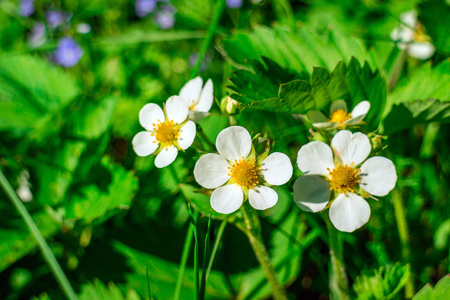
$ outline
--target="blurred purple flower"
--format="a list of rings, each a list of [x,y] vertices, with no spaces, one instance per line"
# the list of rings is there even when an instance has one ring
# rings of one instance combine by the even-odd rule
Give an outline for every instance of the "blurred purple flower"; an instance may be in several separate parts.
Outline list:
[[[50,10],[45,13],[46,20],[49,27],[50,28],[55,28],[67,21],[67,15],[65,12],[61,11]]]
[[[66,68],[72,67],[76,65],[79,61],[83,55],[83,51],[81,47],[71,37],[65,36],[59,40],[57,48],[52,56],[52,60],[56,63]]]
[[[227,7],[232,8],[230,9],[235,9],[241,7],[243,1],[241,0],[226,0],[226,3]]]
[[[135,5],[135,12],[137,16],[141,18],[146,16],[156,8],[157,4],[157,0],[136,0]]]
[[[45,35],[46,31],[46,28],[44,23],[43,22],[39,22],[35,24],[33,28],[30,32],[28,36],[28,43],[31,48],[35,48],[40,46],[44,44],[45,43],[47,39]]]
[[[211,55],[208,53],[206,53],[200,66],[200,71],[205,71],[209,66],[211,62]],[[197,53],[192,53],[189,58],[189,65],[192,67],[196,64],[199,54]]]
[[[20,12],[19,12],[22,17],[28,17],[32,15],[35,11],[34,2],[34,0],[22,0],[20,3]]]
[[[170,5],[164,5],[155,15],[155,21],[159,26],[162,29],[169,29],[173,27],[175,23],[175,15],[176,11],[175,7],[169,4]]]

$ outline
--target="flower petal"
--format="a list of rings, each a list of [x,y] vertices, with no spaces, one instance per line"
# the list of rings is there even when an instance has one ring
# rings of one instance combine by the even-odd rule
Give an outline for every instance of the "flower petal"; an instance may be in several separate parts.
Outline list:
[[[209,153],[201,157],[196,163],[194,170],[194,176],[197,182],[202,186],[206,188],[211,189],[216,188],[223,185],[230,179],[229,172],[229,164],[222,156],[213,153]]]
[[[161,168],[165,167],[169,165],[176,159],[178,152],[177,148],[174,146],[170,146],[162,149],[160,153],[156,156],[155,162],[155,166],[159,168]]]
[[[172,96],[167,100],[165,110],[166,108],[166,112],[168,119],[173,121],[178,124],[183,123],[186,119],[188,116],[189,109],[188,105],[184,99],[178,96]]]
[[[310,110],[312,111],[308,111],[307,116],[309,120],[313,123],[318,123],[327,122],[328,120],[326,116],[321,112],[316,110]]]
[[[213,83],[211,79],[208,79],[208,80],[203,88],[202,92],[201,92],[199,100],[197,105],[195,109],[196,111],[207,112],[210,110],[213,102]]]
[[[330,187],[328,182],[323,178],[319,176],[315,175],[303,175],[296,180],[293,187],[294,191],[294,202],[303,210],[309,212],[318,212],[324,209],[327,205],[329,201],[331,193]]]
[[[378,156],[374,156],[367,160],[361,167],[361,171],[360,175],[361,181],[360,186],[370,194],[377,196],[384,196],[388,194],[394,187],[396,183],[397,177],[395,167],[392,161],[386,158]]]
[[[435,47],[430,43],[413,43],[408,45],[407,52],[411,57],[417,58],[423,60],[425,60],[429,58],[433,55],[435,51]]]
[[[319,123],[313,123],[312,125],[317,128],[324,129],[333,129],[338,127],[339,125],[339,123],[337,122],[323,122]]]
[[[358,195],[351,193],[347,193],[349,195],[341,194],[335,199],[331,205],[329,212],[330,219],[333,224],[338,230],[346,232],[352,232],[367,223],[370,217],[370,207],[366,200]]]
[[[190,121],[189,120],[186,124],[181,127],[179,134],[178,143],[180,147],[184,150],[191,146],[195,138],[196,132],[196,127],[194,122]]]
[[[354,118],[363,115],[365,116],[368,112],[370,108],[370,102],[366,100],[359,102],[354,108],[351,113],[352,118]]]
[[[238,185],[234,184],[229,184],[231,185],[226,185],[218,188],[212,193],[210,202],[213,209],[218,212],[224,214],[229,214],[239,209],[243,202],[244,196],[242,189]]]
[[[245,158],[250,154],[252,144],[251,137],[248,131],[244,128],[240,126],[233,126],[225,129],[220,132],[216,140],[216,146],[219,153],[228,160],[231,161],[245,157]]]
[[[140,110],[139,115],[139,119],[141,126],[145,128],[147,130],[153,130],[154,128],[153,124],[155,124],[159,122],[157,121],[164,122],[165,118],[163,110],[158,105],[153,103],[148,103],[150,104],[147,104]]]
[[[289,181],[292,176],[293,172],[293,168],[290,160],[288,156],[282,153],[276,152],[271,154],[262,162],[261,167],[261,174],[266,182],[272,185],[280,185],[284,184]]]
[[[143,156],[147,156],[155,152],[159,145],[154,136],[152,136],[150,132],[146,131],[142,131],[142,132],[137,133],[134,137],[132,141],[133,148],[137,155],[143,157]]]
[[[332,103],[330,107],[330,113],[334,113],[333,112],[340,109],[346,112],[348,111],[347,109],[347,105],[345,101],[343,100],[337,100],[333,102]]]
[[[190,110],[189,113],[189,119],[196,123],[197,123],[204,118],[209,115],[209,112],[203,112],[194,110]]]
[[[298,153],[297,164],[299,168],[302,172],[310,174],[326,175],[330,172],[327,170],[329,167],[330,170],[334,168],[333,155],[330,147],[326,144],[322,142],[318,141],[313,141],[301,147]]]
[[[370,153],[371,149],[370,141],[367,136],[359,132],[353,134],[347,130],[341,130],[333,137],[332,142],[332,147],[335,153],[341,160],[343,164],[351,165],[353,163],[357,165],[364,161]]]
[[[278,199],[278,195],[275,190],[269,187],[265,186],[257,186],[249,191],[249,202],[252,207],[258,210],[264,210],[272,207],[277,203]]]
[[[181,89],[179,95],[179,96],[183,98],[187,101],[188,105],[191,105],[197,103],[198,99],[199,99],[202,88],[203,83],[202,78],[198,76],[193,79],[189,80]]]

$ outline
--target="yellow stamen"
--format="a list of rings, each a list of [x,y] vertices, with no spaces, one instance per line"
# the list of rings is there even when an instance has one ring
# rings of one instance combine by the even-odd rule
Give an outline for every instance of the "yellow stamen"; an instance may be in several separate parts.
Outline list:
[[[240,160],[235,160],[232,165],[227,168],[231,171],[228,174],[234,182],[242,187],[245,187],[251,189],[255,187],[259,182],[259,170],[262,166],[256,166],[256,159],[251,160],[247,162],[243,156]]]
[[[361,171],[361,170],[353,168],[354,162],[350,166],[346,165],[342,166],[335,163],[335,167],[333,170],[327,169],[330,173],[330,177],[325,179],[330,182],[330,190],[334,190],[336,192],[340,194],[341,193],[354,192],[355,185],[360,182],[358,175]]]
[[[350,113],[346,113],[344,110],[340,109],[337,110],[333,111],[330,117],[330,121],[328,122],[336,122],[340,125],[341,125],[346,121],[352,118]]]
[[[152,124],[155,132],[150,135],[155,136],[156,140],[161,143],[161,147],[164,147],[173,145],[176,140],[178,139],[180,131],[180,127],[179,125],[174,123],[174,121],[166,119],[163,123],[160,120],[158,124]]]
[[[431,41],[430,37],[426,34],[425,29],[425,27],[421,24],[420,23],[417,27],[415,33],[414,31],[413,40],[416,42],[421,42],[419,43],[429,42]]]

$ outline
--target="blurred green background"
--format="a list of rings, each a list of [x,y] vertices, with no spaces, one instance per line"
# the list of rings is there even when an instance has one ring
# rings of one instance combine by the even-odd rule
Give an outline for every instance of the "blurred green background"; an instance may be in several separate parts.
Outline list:
[[[154,1],[156,5],[129,0],[30,1],[34,11],[27,17],[26,1],[0,0],[0,168],[19,194],[80,297],[108,299],[114,294],[131,299],[147,299],[149,286],[154,299],[172,299],[189,219],[187,200],[203,203],[208,211],[208,196],[191,193],[199,188],[192,173],[195,162],[202,153],[193,147],[180,154],[173,164],[163,169],[154,168],[153,157],[138,158],[131,147],[131,138],[141,130],[137,113],[148,102],[162,104],[189,80],[219,1],[197,0]],[[372,270],[382,267],[390,270],[398,262],[389,291],[402,286],[408,263],[416,292],[427,283],[434,284],[449,272],[450,208],[448,204],[450,176],[450,121],[449,5],[444,1],[298,1],[243,1],[226,1],[217,30],[199,68],[199,76],[213,79],[215,102],[211,115],[197,124],[212,144],[221,129],[228,126],[229,116],[220,110],[220,100],[229,94],[245,108],[235,118],[252,133],[266,133],[275,143],[274,149],[288,154],[294,163],[299,148],[308,141],[308,127],[291,116],[299,110],[252,103],[277,95],[279,84],[295,79],[310,80],[320,66],[333,78],[341,73],[350,82],[346,102],[364,97],[373,103],[368,117],[368,128],[389,136],[383,155],[395,161],[398,177],[397,188],[388,196],[370,203],[372,215],[368,225],[351,234],[343,234],[348,275],[351,283],[361,281],[353,287],[353,297],[376,299],[376,292],[361,287],[364,279],[380,285]],[[292,183],[301,172],[294,166],[294,176],[288,185],[276,188],[280,198],[276,207],[260,213],[264,237],[280,281],[287,286],[290,299],[328,299],[328,242],[325,224],[320,215],[304,213],[292,202]],[[60,299],[64,297],[42,256],[33,237],[5,194],[0,192],[0,299]],[[230,224],[226,227],[206,288],[206,299],[270,299],[270,288],[244,234]],[[425,61],[412,57],[391,39],[391,32],[401,24],[400,14],[415,10],[436,50]],[[400,236],[393,204],[393,197],[399,197],[404,205],[409,235],[406,241]],[[192,299],[194,287],[193,259],[191,254],[183,284],[181,299]],[[214,219],[211,223],[211,246],[220,222]],[[207,214],[200,221],[199,231],[204,234],[208,220]],[[65,36],[74,41],[66,48],[60,43]],[[56,21],[50,18],[48,11],[57,12]],[[403,292],[397,293],[394,297],[403,298]]]

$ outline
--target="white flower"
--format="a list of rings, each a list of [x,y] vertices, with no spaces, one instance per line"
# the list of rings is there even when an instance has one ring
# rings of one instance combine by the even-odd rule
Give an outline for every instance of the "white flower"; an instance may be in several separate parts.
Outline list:
[[[203,83],[203,82],[200,76],[190,80],[182,87],[180,91],[179,96],[186,100],[189,107],[189,118],[195,122],[197,122],[206,116],[211,108],[213,101],[213,84],[211,80],[212,79],[208,79],[204,87],[202,89]]]
[[[19,186],[16,191],[17,194],[20,199],[24,202],[30,202],[33,198],[33,196],[30,189],[31,184],[29,182],[29,178],[30,176],[28,171],[27,170],[23,170],[17,180]]]
[[[138,156],[147,156],[156,152],[155,166],[159,168],[165,167],[173,162],[177,156],[179,150],[184,150],[191,146],[194,140],[196,133],[195,123],[187,120],[188,114],[188,106],[185,100],[177,96],[172,96],[167,101],[164,110],[154,103],[147,104],[139,111],[139,119],[140,123],[146,130],[136,134],[132,142],[134,150]]]
[[[431,39],[425,33],[424,27],[417,20],[417,15],[415,11],[409,11],[400,15],[400,20],[401,22],[398,27],[393,29],[390,35],[392,40],[398,41],[398,47],[401,49],[406,49],[407,53],[411,56],[420,59],[425,60],[429,58],[433,55],[435,51],[435,47],[430,43]]]
[[[328,119],[322,112],[318,111],[309,111],[307,115],[309,119],[313,124],[314,127],[326,130],[330,130],[338,128],[342,129],[349,126],[360,124],[368,112],[370,108],[370,103],[367,101],[363,101],[357,104],[354,108],[351,113],[347,113],[347,106],[344,100],[336,100],[331,104],[330,111],[330,118]]]
[[[211,196],[211,205],[214,210],[220,213],[227,214],[234,212],[241,206],[248,194],[249,203],[254,208],[260,210],[264,210],[274,206],[277,202],[278,196],[275,190],[265,185],[281,185],[287,182],[291,178],[293,170],[290,160],[286,155],[278,152],[273,153],[268,156],[261,162],[255,157],[250,134],[245,128],[238,126],[232,126],[221,131],[218,136],[216,142],[216,146],[219,154],[211,153],[202,156],[197,162],[194,169],[194,175],[197,182],[202,186],[209,189],[215,189]]]
[[[329,214],[331,221],[338,230],[342,231],[351,232],[359,228],[369,220],[370,214],[370,207],[360,194],[367,198],[370,194],[376,196],[385,196],[394,188],[397,178],[395,167],[391,160],[378,156],[367,158],[371,151],[370,141],[366,135],[358,132],[353,134],[347,130],[341,130],[333,137],[331,145],[332,149],[325,143],[318,141],[314,141],[305,145],[298,151],[297,165],[306,175],[299,177],[294,184],[294,200],[301,209],[311,212],[318,212],[327,207],[332,193],[335,199],[331,203]]]

